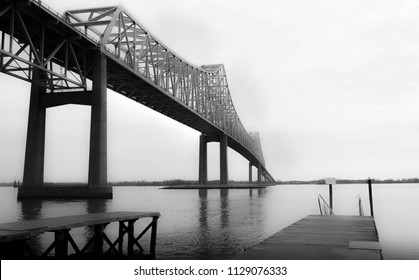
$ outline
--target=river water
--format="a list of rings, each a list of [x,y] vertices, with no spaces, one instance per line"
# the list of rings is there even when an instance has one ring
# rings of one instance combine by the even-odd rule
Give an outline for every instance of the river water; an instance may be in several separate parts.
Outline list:
[[[155,187],[114,187],[114,198],[107,200],[34,200],[16,201],[17,189],[10,187],[0,187],[0,223],[22,220],[90,213],[118,211],[139,211],[152,212],[157,211],[162,214],[158,224],[157,245],[157,259],[229,259],[280,230],[310,214],[320,214],[317,199],[319,193],[328,201],[328,185],[278,185],[259,190],[236,189],[224,190],[168,190]],[[373,186],[374,210],[376,224],[385,259],[419,259],[419,184],[377,184]],[[358,195],[362,199],[365,215],[369,215],[368,189],[366,184],[353,184],[349,185],[335,185],[333,191],[335,215],[358,215]],[[80,228],[70,231],[77,242],[83,242],[91,232],[87,229]],[[36,247],[45,248],[52,239],[52,235],[45,234],[35,239]],[[117,225],[111,225],[106,229],[108,236],[117,236]]]

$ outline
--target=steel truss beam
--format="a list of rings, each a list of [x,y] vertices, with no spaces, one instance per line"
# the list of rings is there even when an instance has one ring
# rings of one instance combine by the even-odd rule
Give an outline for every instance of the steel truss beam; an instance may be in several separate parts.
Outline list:
[[[20,79],[27,81],[32,82],[32,74],[34,69],[38,69],[45,73],[44,79],[34,81],[51,92],[62,91],[87,90],[87,72],[85,60],[86,54],[86,50],[76,43],[82,37],[71,34],[61,34],[55,28],[55,24],[45,21],[40,25],[35,27],[30,25],[31,18],[25,12],[25,5],[13,3],[0,11],[0,20],[8,21],[9,25],[7,29],[1,29],[0,67],[0,71]],[[55,41],[55,45],[50,43]]]
[[[146,79],[157,86],[164,92],[191,108],[219,128],[253,153],[263,166],[265,163],[260,144],[259,139],[247,133],[238,116],[233,104],[228,85],[226,73],[223,65],[207,65],[200,67],[195,66],[187,62],[164,45],[151,34],[121,6],[88,9],[69,11],[66,14],[67,21],[75,27],[83,27],[86,35],[96,38],[101,48],[127,65]]]

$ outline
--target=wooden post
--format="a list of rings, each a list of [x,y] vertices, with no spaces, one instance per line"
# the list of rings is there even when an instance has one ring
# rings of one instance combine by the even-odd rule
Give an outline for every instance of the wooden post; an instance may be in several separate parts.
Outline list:
[[[95,225],[94,228],[95,232],[94,233],[94,254],[98,257],[102,255],[103,253],[103,243],[104,237],[103,239],[105,224],[98,224],[100,225]]]
[[[329,184],[329,205],[331,210],[333,210],[333,185],[331,184]]]
[[[70,230],[60,230],[54,232],[55,238],[55,257],[59,259],[63,259],[63,258],[67,257],[68,253],[68,241],[67,232]]]
[[[123,244],[124,228],[124,223],[123,221],[119,221],[119,233],[118,238],[120,238],[118,245],[118,251],[121,256],[123,253]]]
[[[320,215],[324,215],[323,214],[321,206],[320,198],[318,198],[318,202],[320,213]]]
[[[156,241],[157,237],[157,227],[158,217],[156,216],[154,217],[153,218],[151,232],[150,249],[150,254],[153,256],[155,256]]]
[[[373,207],[372,191],[372,180],[369,178],[367,182],[368,182],[369,197],[370,209],[371,216],[374,216]]]
[[[129,256],[133,255],[134,251],[135,238],[134,233],[134,224],[136,220],[130,220],[129,219],[127,228],[128,240],[127,255]]]

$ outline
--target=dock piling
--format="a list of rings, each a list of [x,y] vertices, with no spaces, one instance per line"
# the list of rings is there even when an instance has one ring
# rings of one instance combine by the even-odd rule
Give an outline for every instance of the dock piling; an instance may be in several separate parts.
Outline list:
[[[333,185],[331,184],[329,184],[329,205],[331,210],[333,210]]]
[[[370,207],[370,212],[371,216],[374,216],[373,207],[372,189],[372,180],[369,178],[367,182],[368,182],[369,199]]]

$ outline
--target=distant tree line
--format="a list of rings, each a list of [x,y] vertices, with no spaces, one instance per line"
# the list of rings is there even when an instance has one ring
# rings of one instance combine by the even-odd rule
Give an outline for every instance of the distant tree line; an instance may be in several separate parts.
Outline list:
[[[170,179],[172,180],[156,181],[147,181],[143,180],[139,181],[124,181],[112,182],[107,185],[114,186],[166,186],[187,185],[198,185],[200,181],[194,180],[188,180],[174,179]],[[239,181],[229,180],[228,184],[231,185],[238,184],[239,185],[245,184],[249,184],[249,182],[247,181]],[[220,181],[218,180],[210,180],[206,183],[209,185],[216,185],[220,183]],[[252,182],[255,183],[257,182]],[[268,182],[263,182],[266,183]],[[277,183],[272,183],[275,184]]]
[[[110,186],[166,186],[187,185],[197,185],[200,183],[199,182],[195,180],[191,180],[171,179],[173,180],[155,181],[144,181],[146,180],[138,181],[121,181],[109,183]],[[234,181],[230,180],[228,183],[233,185],[236,184],[247,184],[250,182],[246,181]],[[215,185],[220,183],[220,181],[218,180],[214,180],[212,181],[208,181],[209,186],[210,185]]]
[[[419,183],[419,178],[410,178],[406,179],[387,179],[383,180],[377,179],[371,179],[372,183],[381,184],[403,183]],[[325,179],[320,179],[318,180],[307,180],[309,181],[298,180],[284,181],[276,180],[277,184],[314,184],[321,185],[325,184]],[[367,179],[336,179],[336,184],[360,184],[367,183]]]
[[[108,183],[108,185],[113,186],[163,186],[184,185],[189,185],[198,184],[198,182],[196,181],[191,180],[171,179],[173,180],[155,181],[148,181],[144,180],[138,181],[122,181],[112,182]]]

